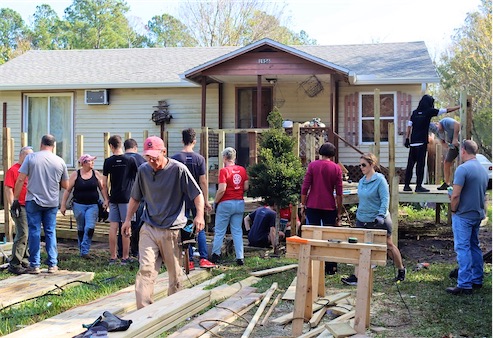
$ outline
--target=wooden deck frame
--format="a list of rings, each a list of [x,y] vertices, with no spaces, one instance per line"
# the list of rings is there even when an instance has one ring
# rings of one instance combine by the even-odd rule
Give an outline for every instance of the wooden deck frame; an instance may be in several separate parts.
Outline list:
[[[373,286],[373,276],[371,265],[385,266],[387,257],[386,230],[374,230],[347,228],[312,226],[302,225],[302,238],[295,236],[288,238],[286,244],[286,257],[299,258],[292,330],[292,336],[301,336],[303,328],[303,322],[311,319],[313,311],[312,304],[314,299],[318,296],[325,296],[325,274],[323,266],[325,261],[359,265],[357,293],[356,298],[355,330],[359,333],[364,333],[370,322],[370,303]],[[358,239],[358,243],[348,243],[348,237],[354,237]]]

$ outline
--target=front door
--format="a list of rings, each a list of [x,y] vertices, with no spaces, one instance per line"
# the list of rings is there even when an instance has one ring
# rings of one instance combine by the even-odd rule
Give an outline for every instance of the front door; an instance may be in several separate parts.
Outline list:
[[[237,128],[268,128],[267,116],[273,110],[273,93],[272,88],[262,88],[261,103],[261,111],[257,112],[257,88],[237,88],[237,96],[238,100],[237,109]],[[249,139],[247,134],[237,134],[236,140],[237,158],[237,164],[247,167],[249,163]],[[260,114],[260,125],[258,125],[257,121],[258,114]]]

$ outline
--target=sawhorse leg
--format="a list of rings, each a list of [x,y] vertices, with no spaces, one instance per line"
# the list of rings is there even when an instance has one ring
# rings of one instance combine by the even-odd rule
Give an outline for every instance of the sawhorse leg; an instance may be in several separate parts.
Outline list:
[[[311,253],[311,246],[308,244],[301,244],[300,249],[298,267],[295,299],[292,326],[292,335],[295,337],[302,335],[304,319],[309,320],[312,315],[312,276],[312,267],[310,255]]]
[[[355,329],[358,333],[363,334],[365,333],[370,320],[369,316],[370,312],[370,304],[373,285],[373,279],[371,265],[371,249],[360,249],[360,254],[358,268],[358,280],[356,300],[355,321]]]

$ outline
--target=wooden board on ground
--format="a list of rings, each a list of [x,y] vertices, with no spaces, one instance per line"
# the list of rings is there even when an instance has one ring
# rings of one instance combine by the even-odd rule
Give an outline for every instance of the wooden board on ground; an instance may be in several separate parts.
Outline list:
[[[293,281],[292,282],[284,294],[282,298],[284,300],[295,300],[296,286],[297,277],[294,277]]]
[[[358,333],[354,330],[354,328],[350,326],[347,322],[342,322],[340,323],[334,323],[330,324],[330,323],[325,325],[326,327],[332,334],[335,338],[341,338],[351,336]]]
[[[108,311],[120,317],[127,313],[136,309],[135,292],[135,284],[114,293],[81,306],[71,309],[60,314],[17,331],[16,331],[6,337],[10,338],[17,337],[23,338],[30,337],[70,338],[84,331],[81,324],[89,324],[95,321],[104,311]],[[165,272],[157,276],[154,292],[154,299],[155,301],[166,296],[168,287],[168,274]],[[188,279],[184,279],[184,286],[190,285],[189,280],[193,283],[197,283],[202,280],[209,278],[211,273],[206,270],[203,269],[190,272]]]
[[[43,295],[50,291],[60,288],[72,287],[80,284],[75,281],[88,282],[94,279],[94,272],[81,272],[64,270],[60,270],[56,273],[52,274],[47,273],[47,269],[41,269],[41,273],[37,275],[26,274],[22,275],[9,277],[9,278],[1,281],[0,288],[0,304],[1,308],[39,296]]]
[[[129,328],[125,331],[111,333],[111,337],[118,338],[154,337],[192,316],[210,305],[210,290],[201,290],[193,288],[189,290],[183,290],[153,303],[143,308],[122,317],[122,319],[129,320],[133,322]]]
[[[168,337],[170,338],[185,337],[197,337],[210,330],[219,324],[219,321],[226,321],[236,318],[235,313],[239,313],[243,309],[254,303],[258,302],[262,296],[261,294],[255,293],[256,288],[249,287],[245,287],[229,298],[212,309],[194,319],[193,321],[181,328]]]
[[[250,272],[250,275],[258,277],[260,277],[268,275],[286,271],[292,269],[294,269],[298,267],[298,264],[290,264],[292,265],[288,265],[274,268],[258,271],[252,272]]]

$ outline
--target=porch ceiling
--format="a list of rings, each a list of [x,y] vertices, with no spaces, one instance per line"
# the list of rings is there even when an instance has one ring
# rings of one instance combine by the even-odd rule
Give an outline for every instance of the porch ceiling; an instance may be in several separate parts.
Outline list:
[[[331,74],[317,74],[295,75],[282,75],[262,75],[262,85],[273,85],[266,80],[269,79],[276,79],[278,85],[284,83],[300,83],[304,81],[310,77],[310,76],[315,75],[322,82],[330,82]],[[257,75],[248,75],[244,76],[234,75],[215,75],[213,76],[207,76],[210,78],[220,83],[252,84],[256,85],[257,81]]]

